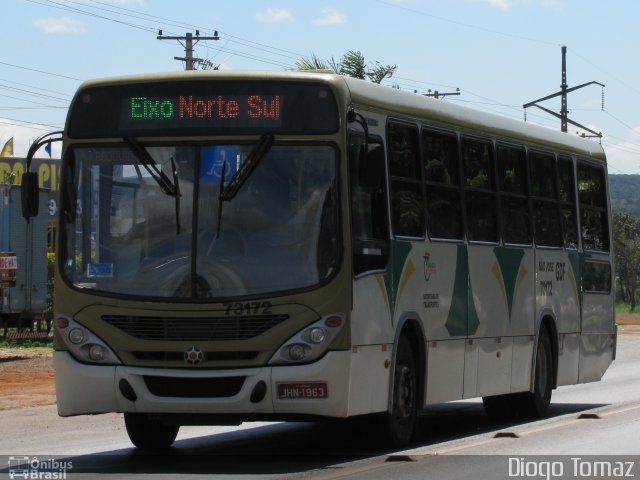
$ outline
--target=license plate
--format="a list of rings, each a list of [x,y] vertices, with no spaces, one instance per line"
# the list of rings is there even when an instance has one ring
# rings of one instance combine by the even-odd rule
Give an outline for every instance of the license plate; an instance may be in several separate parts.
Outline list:
[[[296,383],[292,382],[290,383],[277,383],[277,388],[278,398],[282,400],[314,399],[328,398],[328,390],[326,382],[316,382]]]

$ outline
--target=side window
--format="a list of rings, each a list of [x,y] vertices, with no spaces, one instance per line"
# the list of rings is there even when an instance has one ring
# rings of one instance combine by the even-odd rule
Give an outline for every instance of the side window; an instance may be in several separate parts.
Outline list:
[[[465,191],[466,215],[469,239],[473,241],[498,242],[497,206],[493,166],[493,144],[486,141],[470,139],[462,139],[462,155]]]
[[[579,161],[578,166],[578,187],[581,225],[581,231],[584,250],[592,250],[609,251],[608,216],[606,202],[606,189],[604,168],[588,165]]]
[[[611,266],[607,263],[601,263],[589,261],[584,262],[583,285],[584,291],[606,293],[611,293]]]
[[[358,275],[367,271],[384,269],[387,264],[389,248],[389,240],[387,214],[385,160],[384,149],[380,140],[370,137],[367,146],[363,135],[351,135],[349,146],[349,158],[352,232],[353,266],[354,274]]]
[[[500,201],[502,217],[502,238],[505,243],[510,244],[530,245],[532,241],[526,164],[526,151],[522,148],[499,146],[497,152],[498,177],[500,193]]]
[[[556,164],[554,155],[540,152],[529,152],[529,158],[530,174],[533,202],[534,237],[537,245],[544,246],[561,247],[563,243],[560,216],[560,211],[558,207],[558,194]]]
[[[423,130],[422,137],[427,213],[427,232],[431,238],[460,240],[464,239],[462,216],[460,182],[460,172],[457,137],[455,134]]]
[[[577,213],[575,191],[575,182],[572,158],[560,156],[558,159],[558,171],[559,193],[564,241],[565,247],[569,249],[576,249],[578,245]]]
[[[391,200],[393,231],[396,236],[423,237],[425,231],[423,194],[422,189],[422,181],[419,148],[418,126],[389,122],[388,130],[389,167],[391,180]]]

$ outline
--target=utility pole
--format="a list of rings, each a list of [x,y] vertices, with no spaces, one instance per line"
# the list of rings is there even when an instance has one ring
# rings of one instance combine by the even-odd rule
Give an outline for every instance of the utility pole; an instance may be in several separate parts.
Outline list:
[[[428,93],[423,94],[423,95],[428,97],[432,97],[436,99],[442,98],[446,96],[453,96],[460,95],[460,89],[458,88],[457,87],[455,92],[440,92],[437,90],[433,91],[429,88]]]
[[[533,101],[523,105],[523,109],[534,106],[560,119],[561,123],[561,132],[568,132],[568,124],[571,124],[589,132],[594,136],[600,138],[602,137],[601,132],[596,132],[568,118],[567,94],[574,91],[592,84],[598,84],[604,89],[605,85],[596,81],[589,82],[573,87],[569,88],[566,79],[566,56],[567,46],[561,46],[562,58],[562,82],[560,91]],[[561,109],[559,114],[537,104],[537,102],[541,102],[559,96],[561,97]],[[603,95],[603,110],[604,108],[604,93]],[[526,111],[525,113],[525,121],[526,119]]]
[[[159,40],[176,40],[185,48],[185,57],[174,57],[174,59],[184,61],[185,63],[185,70],[194,70],[194,64],[205,61],[202,58],[193,58],[193,47],[201,40],[219,40],[218,32],[214,30],[214,36],[201,37],[198,30],[196,30],[195,38],[191,32],[187,32],[185,36],[164,36],[161,29],[159,30],[157,38]],[[186,41],[183,45],[182,41]]]

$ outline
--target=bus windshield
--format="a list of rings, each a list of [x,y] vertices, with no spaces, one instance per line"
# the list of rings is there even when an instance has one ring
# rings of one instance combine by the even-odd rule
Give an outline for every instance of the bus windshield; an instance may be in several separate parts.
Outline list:
[[[74,287],[109,294],[182,300],[214,300],[296,290],[324,283],[337,269],[340,256],[335,146],[327,144],[273,144],[231,199],[221,199],[220,188],[228,184],[256,145],[249,143],[202,145],[184,145],[140,146],[146,153],[133,152],[134,143],[127,146],[78,147],[72,150],[65,181],[67,200],[64,215],[63,274]],[[156,171],[175,184],[170,193]]]

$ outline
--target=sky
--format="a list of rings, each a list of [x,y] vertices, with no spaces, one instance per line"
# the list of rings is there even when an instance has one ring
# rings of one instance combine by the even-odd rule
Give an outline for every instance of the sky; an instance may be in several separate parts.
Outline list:
[[[637,0],[410,0],[226,0],[8,0],[3,3],[5,15],[0,35],[0,148],[14,136],[14,156],[25,156],[29,145],[39,135],[64,128],[68,105],[83,80],[119,75],[183,70],[184,63],[173,58],[184,56],[184,47],[175,40],[157,40],[158,29],[165,35],[183,36],[189,32],[211,37],[217,30],[220,40],[200,41],[195,45],[195,56],[220,69],[286,70],[295,68],[296,61],[313,54],[325,60],[338,59],[348,50],[361,51],[369,65],[398,65],[393,77],[383,82],[388,86],[419,93],[460,91],[460,96],[446,96],[441,100],[525,121],[523,105],[561,90],[561,46],[567,46],[567,85],[572,87],[595,81],[606,86],[592,84],[568,94],[569,119],[603,134],[601,141],[608,158],[610,174],[640,174],[640,63],[638,55],[640,4]],[[534,107],[526,109],[526,121],[560,130],[560,120]],[[560,97],[539,103],[546,108],[559,113]],[[586,132],[570,125],[568,135]],[[59,144],[53,148],[53,157],[60,156]]]

